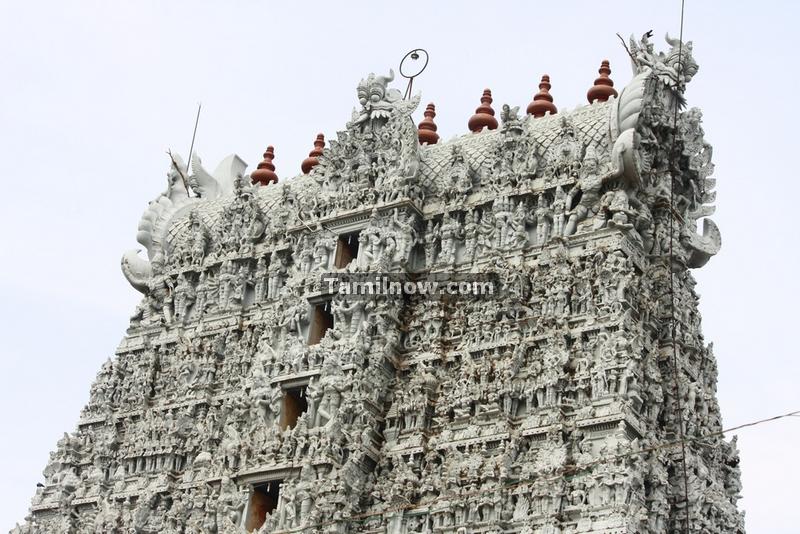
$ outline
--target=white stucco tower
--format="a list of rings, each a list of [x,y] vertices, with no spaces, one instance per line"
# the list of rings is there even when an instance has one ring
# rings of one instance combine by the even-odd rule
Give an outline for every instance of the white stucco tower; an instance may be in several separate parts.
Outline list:
[[[700,110],[685,106],[684,89],[698,69],[690,44],[668,39],[669,50],[658,54],[646,36],[631,42],[633,77],[615,90],[606,61],[588,94],[589,104],[569,111],[557,110],[547,76],[525,114],[505,104],[497,118],[487,89],[465,135],[439,143],[432,104],[418,127],[410,119],[421,97],[404,98],[390,85],[395,75],[370,75],[357,85],[358,109],[327,147],[320,135],[301,175],[278,182],[272,146],[252,175],[238,156],[231,156],[209,173],[197,157],[187,165],[176,156],[170,163],[167,190],[148,205],[136,233],[147,257],[130,252],[122,258],[123,273],[143,297],[121,344],[99,373],[75,430],[58,442],[33,501],[29,518],[14,533],[509,533],[743,533],[737,449],[719,435],[721,420],[716,398],[717,361],[703,335],[691,269],[702,267],[720,248],[720,233],[709,217],[714,199],[710,145],[704,141]]]

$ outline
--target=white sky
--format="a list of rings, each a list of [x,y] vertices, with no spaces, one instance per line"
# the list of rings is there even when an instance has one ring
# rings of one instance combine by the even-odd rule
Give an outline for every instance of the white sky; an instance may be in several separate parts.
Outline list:
[[[168,147],[187,155],[197,102],[204,103],[196,146],[210,170],[226,155],[235,151],[254,168],[267,144],[275,144],[277,172],[282,179],[296,174],[318,131],[332,137],[350,117],[357,81],[371,70],[383,74],[415,46],[430,51],[430,66],[415,84],[425,102],[436,102],[442,138],[464,133],[484,87],[493,89],[496,111],[504,103],[526,107],[543,72],[551,75],[555,102],[561,110],[582,104],[602,58],[610,58],[615,82],[621,88],[631,79],[629,62],[616,36],[655,30],[659,47],[665,30],[678,37],[679,1],[569,2],[287,2],[125,1],[49,2],[0,0],[0,183],[8,189],[0,197],[2,240],[0,268],[0,425],[0,532],[24,517],[50,451],[62,433],[73,428],[100,363],[113,354],[139,297],[118,270],[121,252],[134,247],[137,222],[148,201],[164,189]],[[798,329],[797,146],[795,130],[800,124],[796,46],[800,10],[794,2],[737,3],[687,0],[685,38],[693,40],[700,71],[687,90],[690,104],[704,111],[706,137],[714,146],[719,210],[714,218],[723,232],[723,251],[697,274],[706,338],[714,341],[720,369],[719,398],[726,427],[800,408],[798,351],[793,340]],[[796,417],[739,432],[748,532],[797,533],[800,514],[795,498],[800,472],[797,457],[800,423]]]

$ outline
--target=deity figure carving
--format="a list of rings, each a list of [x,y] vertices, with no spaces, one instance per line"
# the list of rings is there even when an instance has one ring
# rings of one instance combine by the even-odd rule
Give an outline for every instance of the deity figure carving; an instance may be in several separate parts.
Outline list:
[[[267,290],[267,299],[272,300],[278,298],[287,273],[286,261],[282,255],[281,256],[277,250],[274,250],[271,255],[267,270],[269,278]]]
[[[700,69],[692,55],[693,45],[691,41],[682,43],[666,34],[665,40],[672,48],[666,53],[655,54],[653,45],[649,40],[651,32],[647,32],[638,43],[632,35],[629,42],[633,70],[635,74],[639,74],[645,69],[649,69],[655,72],[659,77],[663,77],[682,89],[694,76]]]
[[[478,248],[480,237],[480,213],[476,208],[465,215],[465,220],[463,228],[464,238],[464,250],[462,260],[467,263],[473,263],[475,259]]]
[[[314,427],[332,426],[334,422],[342,401],[342,394],[345,388],[344,379],[344,375],[340,363],[335,361],[335,359],[327,359],[319,385],[321,392],[321,397],[318,405],[316,408],[316,418],[314,422]]]
[[[536,230],[537,244],[542,247],[547,241],[551,235],[551,230],[554,226],[553,221],[554,217],[553,210],[544,195],[540,195],[537,200],[537,207],[535,212],[536,222]],[[552,235],[558,235],[553,232]]]
[[[607,182],[620,176],[622,172],[622,158],[620,154],[617,160],[611,162],[611,168],[606,171],[600,169],[597,155],[593,146],[589,145],[586,149],[584,156],[579,179],[567,195],[566,203],[568,207],[572,206],[579,192],[581,197],[577,202],[567,213],[569,218],[564,229],[564,235],[569,236],[576,232],[579,223],[599,209],[600,194],[603,187]]]
[[[401,216],[399,211],[396,207],[392,214],[392,222],[394,226],[394,233],[396,237],[397,243],[396,257],[399,258],[400,265],[405,267],[408,266],[411,259],[412,250],[418,239],[416,227],[416,218],[413,213],[409,213],[406,217]]]
[[[194,286],[186,273],[181,273],[178,278],[178,281],[174,289],[174,296],[175,320],[179,322],[185,322],[188,317],[187,311],[196,301],[197,296]]]
[[[452,217],[449,212],[445,212],[443,216],[439,230],[440,231],[441,249],[438,256],[437,264],[452,266],[456,260],[456,242],[462,235],[462,230],[456,218]]]
[[[574,127],[567,117],[562,117],[560,123],[560,130],[557,138],[553,143],[548,151],[548,172],[555,177],[570,176],[577,174],[579,167],[579,159],[581,155],[582,149],[581,145],[577,138]]]
[[[715,201],[711,145],[706,143],[699,110],[683,106],[684,87],[697,70],[687,43],[679,62],[674,39],[668,53],[656,53],[646,37],[631,48],[636,74],[614,97],[545,117],[519,116],[519,108],[503,105],[500,129],[422,145],[411,115],[420,98],[404,99],[388,85],[394,75],[366,77],[358,87],[360,105],[351,122],[331,139],[312,172],[265,186],[251,184],[241,160],[229,157],[211,174],[193,156],[190,172],[177,155],[170,163],[167,189],[149,205],[139,224],[137,240],[147,251],[146,259],[127,252],[121,263],[126,277],[144,295],[125,337],[98,374],[75,430],[57,441],[20,534],[44,532],[275,532],[280,531],[436,533],[665,532],[689,527],[696,532],[743,532],[743,517],[736,507],[741,491],[738,448],[720,437],[721,417],[716,398],[717,365],[712,346],[704,342],[692,269],[701,266],[719,249],[720,235],[710,219]],[[442,292],[365,295],[329,289],[318,274],[334,270],[342,280],[379,280],[384,272],[403,282],[455,283]],[[677,457],[657,448],[681,432],[687,437],[685,480]],[[675,507],[686,496],[693,506]],[[269,500],[271,513],[258,509]]]
[[[424,242],[425,262],[427,267],[430,268],[437,262],[438,256],[438,250],[441,244],[440,235],[441,237],[441,227],[440,223],[432,220],[428,220],[424,238]]]
[[[465,159],[463,148],[459,145],[453,145],[451,150],[452,156],[452,164],[446,175],[449,186],[448,197],[454,200],[458,197],[465,202],[473,188],[473,184],[471,170]]]

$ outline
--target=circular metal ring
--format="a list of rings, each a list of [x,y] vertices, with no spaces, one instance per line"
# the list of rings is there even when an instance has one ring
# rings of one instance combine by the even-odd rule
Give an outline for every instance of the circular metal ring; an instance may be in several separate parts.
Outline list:
[[[412,79],[420,74],[424,71],[428,64],[429,56],[426,50],[419,48],[412,50],[405,55],[401,61],[400,66],[400,74],[405,78]],[[421,55],[424,55],[424,62],[421,68],[413,74],[407,74],[404,70],[404,66],[408,61],[409,59],[413,61],[418,61]]]

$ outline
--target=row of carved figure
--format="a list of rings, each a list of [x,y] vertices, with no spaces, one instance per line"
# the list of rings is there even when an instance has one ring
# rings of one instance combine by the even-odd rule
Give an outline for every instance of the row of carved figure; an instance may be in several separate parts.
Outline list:
[[[148,452],[146,442],[115,447],[124,453],[126,460],[113,465],[99,467],[95,461],[95,471],[85,471],[69,461],[71,468],[61,471],[60,475],[48,481],[48,485],[55,485],[65,490],[78,486],[82,477],[87,480],[102,478],[98,473],[114,473],[114,486],[119,490],[128,489],[126,485],[129,477],[139,488],[143,475],[157,469],[185,471],[187,466],[208,472],[220,471],[235,471],[248,465],[277,464],[305,457],[315,457],[321,449],[328,461],[345,462],[353,456],[353,437],[366,446],[372,442],[371,424],[364,425],[356,415],[365,401],[381,404],[381,399],[364,393],[343,395],[336,384],[353,384],[354,390],[357,384],[376,384],[374,374],[369,378],[355,374],[347,380],[337,379],[336,367],[331,367],[322,374],[333,382],[326,400],[321,400],[318,407],[316,402],[311,402],[306,416],[301,418],[291,432],[281,434],[267,431],[269,421],[276,421],[274,390],[262,382],[263,386],[256,386],[260,377],[269,376],[266,366],[255,366],[251,363],[249,367],[252,378],[252,398],[235,397],[224,404],[224,416],[216,419],[225,423],[202,426],[202,435],[207,435],[210,426],[215,442],[193,443],[192,447],[217,446],[213,455],[216,461],[216,467],[205,467],[206,461],[212,454],[202,448],[166,450],[154,447]],[[497,350],[498,361],[505,359],[510,360],[481,370],[476,362],[468,358],[462,360],[458,366],[451,368],[453,372],[460,372],[469,383],[484,380],[483,387],[476,390],[471,401],[477,405],[486,403],[487,399],[482,391],[492,389],[491,385],[517,368],[517,372],[523,371],[542,359],[534,354],[539,351],[548,352],[547,346],[536,346],[532,354],[506,349]],[[433,397],[447,399],[452,396],[448,388],[462,380],[442,380],[443,370],[437,366],[426,371],[421,369],[413,374],[414,378],[409,386],[399,388],[415,393],[431,391],[431,384],[438,384]],[[256,340],[263,338],[254,333],[241,336],[230,334],[225,336],[225,350],[230,344],[230,354],[237,353],[237,346],[248,347],[243,352],[254,351],[257,346]],[[529,458],[520,464],[536,466],[537,471],[550,472],[558,467],[557,459],[559,455],[549,451],[538,456],[542,459]],[[218,351],[222,343],[219,335],[216,342],[209,340],[197,343],[201,350]],[[239,354],[228,368],[231,374],[241,373],[247,366],[241,368],[242,362],[248,358]],[[563,354],[565,337],[557,335],[552,339],[552,349]],[[331,419],[318,419],[317,414],[322,412],[335,413],[342,426],[330,424]],[[693,399],[697,402],[697,384],[687,386],[685,400]],[[136,427],[131,430],[131,436],[147,435],[146,428]],[[579,353],[589,349],[582,343],[573,343],[571,347]],[[144,357],[140,353],[135,360],[144,362],[158,360],[155,356]],[[563,361],[564,357],[555,356],[547,368],[558,367],[556,360]],[[72,442],[64,445],[64,450],[74,451],[78,446]],[[202,479],[204,475],[186,475],[185,481]],[[486,353],[479,361],[488,363],[494,356]],[[331,439],[331,435],[351,436],[350,440]],[[310,385],[310,399],[316,398],[316,386]],[[618,345],[616,341],[609,344],[608,353]],[[325,432],[314,433],[313,428],[325,427]],[[341,352],[346,347],[333,345],[333,350]],[[173,354],[172,349],[161,348],[164,354]],[[657,339],[650,336],[644,342],[655,343]],[[186,347],[173,352],[178,354],[191,349]],[[141,376],[152,377],[152,373],[144,370]],[[424,419],[427,415],[423,412],[413,417]],[[163,440],[161,434],[154,436],[154,442]],[[280,367],[271,368],[270,373],[280,372]],[[124,435],[121,440],[105,439],[106,442],[125,441]],[[657,407],[653,415],[657,418],[660,411]],[[583,452],[592,458],[597,454]],[[647,375],[656,376],[657,372],[651,371]],[[735,482],[730,482],[729,486],[735,489]],[[348,409],[348,397],[353,401]],[[542,397],[545,401],[548,396],[546,391]],[[711,413],[717,412],[716,407],[712,407]],[[343,433],[337,434],[339,428],[343,428]],[[155,353],[154,348],[144,350]],[[589,350],[594,357],[596,350]],[[556,439],[553,446],[560,446]],[[556,394],[552,399],[560,400]],[[569,392],[569,386],[562,387]],[[54,466],[62,464],[53,461]],[[581,365],[576,362],[576,370]]]
[[[549,432],[544,440],[532,440],[513,435],[502,443],[487,442],[418,454],[386,456],[363,484],[367,501],[355,500],[353,509],[371,509],[378,521],[398,504],[414,503],[429,512],[422,516],[427,525],[445,527],[447,533],[462,525],[502,524],[534,527],[544,518],[558,517],[562,527],[594,521],[619,520],[656,532],[663,531],[668,521],[668,496],[671,492],[665,452],[637,453],[651,448],[652,443],[631,442],[622,423],[612,435],[599,439],[584,433],[567,440],[561,432]],[[154,479],[154,485],[143,484],[124,494],[100,477],[98,491],[90,494],[97,506],[82,507],[83,512],[70,514],[59,532],[123,532],[126,527],[143,531],[191,532],[200,526],[224,532],[241,532],[238,528],[246,494],[227,477],[211,477],[204,483],[206,460],[196,459],[197,482],[183,491],[172,489],[171,496],[159,495],[170,487],[169,478]],[[337,473],[313,468],[308,455],[298,474],[283,482],[279,505],[260,532],[310,526],[330,514],[338,503],[350,498],[335,483]],[[735,444],[713,449],[719,460],[707,465],[700,457],[690,456],[688,484],[695,508],[693,524],[706,526],[709,532],[726,532],[713,526],[739,492]],[[573,457],[579,466],[586,456],[587,466],[606,456],[611,460],[578,472],[568,479],[547,477],[558,474]],[[723,465],[722,486],[710,481],[711,465]],[[58,505],[67,510],[81,495],[65,493]],[[617,515],[623,510],[642,512]],[[17,532],[37,532],[21,529]]]
[[[323,276],[331,270],[336,243],[335,237],[321,238],[312,248],[310,237],[304,235],[294,255],[288,258],[276,250],[268,258],[231,260],[196,271],[188,271],[172,276],[159,276],[151,279],[151,289],[134,316],[134,325],[182,324],[216,314],[237,313],[283,300],[301,297],[305,292],[325,290]],[[510,297],[527,297],[532,284],[538,304],[535,315],[563,317],[570,314],[591,313],[598,307],[616,306],[622,299],[627,280],[635,275],[625,264],[629,262],[621,251],[607,252],[601,248],[597,249],[594,258],[583,258],[549,270],[550,260],[539,261],[543,268],[534,268],[528,281],[519,276],[519,266],[510,264],[485,241],[501,233],[477,234],[478,230],[467,224],[462,228],[446,215],[441,225],[430,226],[429,232],[439,236],[432,240],[425,237],[424,254],[428,262],[441,265],[442,260],[450,265],[458,253],[464,257],[471,255],[482,260],[482,264],[471,266],[487,274],[498,274]],[[358,257],[349,265],[347,271],[354,272],[364,271],[387,272],[397,265],[398,258],[408,265],[416,239],[412,225],[399,220],[396,210],[392,216],[401,230],[379,231],[372,224],[360,233]],[[554,250],[559,259],[568,256],[565,248],[558,246]]]
[[[446,211],[422,224],[412,211],[402,212],[397,208],[382,215],[374,208],[367,225],[359,234],[359,257],[349,270],[385,271],[398,268],[408,269],[445,267],[460,263],[472,263],[488,254],[515,249],[546,245],[551,238],[574,234],[582,220],[591,219],[591,228],[598,229],[608,225],[627,230],[641,218],[624,190],[591,191],[580,182],[566,193],[561,186],[537,195],[503,196],[483,205]],[[263,234],[265,226],[259,207],[251,201],[243,204],[248,209],[236,210],[237,201],[226,207],[214,232],[209,231],[194,210],[188,218],[188,238],[177,240],[168,257],[167,267],[170,272],[202,272],[202,265],[220,264],[219,277],[234,278],[239,271],[232,272],[229,257],[253,256],[255,239]],[[285,275],[287,263],[302,275],[332,270],[337,234],[317,223],[310,231],[290,237],[283,235],[271,242],[280,248],[294,241],[291,258],[274,250],[269,259],[261,258],[255,267],[256,275]],[[262,287],[258,296],[276,298],[278,287]],[[413,258],[412,252],[417,245],[422,249],[425,257]]]
[[[711,148],[704,140],[699,110],[693,109],[679,113],[677,123],[668,118],[685,103],[682,92],[697,68],[689,53],[682,68],[674,67],[674,54],[656,55],[646,38],[634,46],[638,52],[634,80],[620,93],[618,105],[592,105],[545,120],[519,119],[518,110],[503,105],[501,130],[485,135],[471,135],[435,147],[419,147],[416,129],[409,117],[420,97],[405,100],[386,85],[392,76],[370,76],[368,98],[358,97],[361,108],[325,151],[310,176],[298,177],[296,184],[259,188],[244,184],[242,161],[228,165],[226,179],[208,174],[196,160],[187,180],[197,197],[188,196],[182,184],[185,170],[179,161],[170,167],[168,190],[151,203],[140,224],[137,239],[148,248],[149,263],[126,254],[122,266],[134,286],[146,292],[148,279],[168,266],[179,269],[198,262],[207,254],[212,264],[229,255],[248,255],[257,244],[286,244],[288,229],[314,226],[319,219],[337,216],[342,209],[370,209],[381,203],[411,200],[420,212],[444,211],[446,216],[433,222],[428,241],[417,241],[429,249],[427,266],[450,265],[459,260],[453,242],[460,231],[450,219],[454,210],[468,211],[460,203],[483,204],[497,198],[518,197],[510,212],[494,210],[493,216],[484,222],[485,208],[480,216],[467,212],[462,226],[479,224],[485,231],[463,228],[467,261],[484,246],[511,247],[545,244],[550,236],[572,236],[586,220],[588,228],[609,225],[632,230],[646,253],[661,254],[674,247],[677,258],[692,267],[700,266],[719,249],[719,231],[707,220],[702,237],[696,234],[696,222],[714,211]],[[415,244],[402,234],[384,261],[409,263],[408,250]],[[541,175],[550,178],[541,184],[531,182]],[[199,211],[187,220],[182,215],[187,210]],[[436,247],[441,257],[437,264],[433,257]],[[485,236],[491,225],[496,235]],[[426,229],[414,228],[420,238]],[[393,246],[388,238],[381,248]],[[520,197],[529,197],[520,208]]]
[[[236,433],[235,428],[248,428],[242,421],[257,419],[253,412],[262,413],[252,407],[248,407],[246,403],[232,401],[228,404],[230,408],[230,413],[226,418],[238,422],[231,427],[226,427],[223,440],[223,444],[227,439],[229,445],[223,447],[222,461],[221,468],[229,469],[238,469],[244,460],[246,464],[249,458],[256,458],[250,448],[261,441],[257,438],[259,428],[265,428],[259,423],[256,428],[256,432],[243,451],[240,445],[230,450],[230,444],[235,443],[242,438]],[[292,458],[297,458],[314,455],[312,450],[303,449],[301,453],[297,452],[297,438],[288,441],[294,445],[285,445],[286,439],[276,448],[279,452],[273,453],[259,459],[280,463]],[[474,370],[474,364],[465,364],[466,376],[479,376],[484,374]],[[417,381],[427,385],[437,381],[425,377],[427,373],[422,373]],[[146,428],[136,427],[131,429],[132,435],[147,435]],[[124,470],[118,474],[122,476],[135,475],[137,471],[131,472]],[[160,418],[149,418],[150,424],[160,425]],[[542,455],[542,461],[558,456],[549,453]],[[303,431],[306,427],[301,420],[296,427],[297,431]],[[540,465],[535,462],[524,462],[523,465]],[[76,449],[75,445],[71,444],[67,448],[71,450]],[[175,468],[176,464],[167,464],[167,467]],[[338,399],[336,404],[341,403]],[[199,461],[195,464],[201,465]],[[119,468],[115,471],[119,473]],[[301,441],[305,442],[305,438]]]

